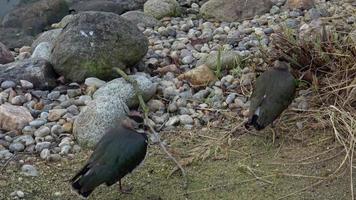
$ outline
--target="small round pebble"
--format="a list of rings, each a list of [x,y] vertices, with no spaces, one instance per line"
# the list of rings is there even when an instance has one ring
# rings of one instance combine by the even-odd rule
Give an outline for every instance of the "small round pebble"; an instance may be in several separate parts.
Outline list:
[[[5,80],[7,81],[5,81],[1,83],[1,88],[3,89],[14,88],[16,85],[17,84],[13,81]]]
[[[11,143],[9,147],[9,150],[13,152],[19,152],[24,150],[25,148],[25,146],[21,143],[15,142],[17,143]]]
[[[33,165],[26,164],[24,165],[23,165],[21,169],[22,173],[26,176],[38,176],[39,174],[37,170]]]

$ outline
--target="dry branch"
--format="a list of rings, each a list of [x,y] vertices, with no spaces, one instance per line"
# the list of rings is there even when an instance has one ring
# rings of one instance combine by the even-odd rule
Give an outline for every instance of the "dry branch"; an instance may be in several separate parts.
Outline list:
[[[172,155],[167,149],[161,140],[160,137],[159,133],[155,131],[155,129],[148,123],[149,119],[148,114],[149,110],[144,101],[142,96],[142,92],[140,88],[139,87],[138,82],[134,79],[130,78],[126,73],[119,68],[114,68],[117,73],[121,75],[124,79],[132,85],[135,91],[136,95],[139,100],[139,104],[144,113],[144,122],[146,126],[148,126],[152,134],[150,134],[150,138],[155,142],[153,143],[157,143],[165,154],[176,164],[177,168],[179,168],[182,174],[183,180],[183,189],[187,189],[188,180],[187,177],[186,173],[184,169],[176,159]]]

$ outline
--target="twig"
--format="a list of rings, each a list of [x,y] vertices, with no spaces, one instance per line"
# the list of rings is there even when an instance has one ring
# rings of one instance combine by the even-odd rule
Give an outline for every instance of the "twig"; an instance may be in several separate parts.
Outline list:
[[[134,79],[130,78],[125,72],[118,68],[114,68],[116,72],[122,76],[127,82],[131,83],[135,91],[137,97],[139,101],[139,104],[142,109],[144,113],[144,121],[145,125],[149,127],[149,128],[152,133],[150,138],[154,138],[155,143],[158,143],[160,147],[163,151],[176,165],[180,170],[184,179],[183,186],[184,189],[187,189],[187,186],[188,182],[186,173],[184,169],[176,159],[174,158],[161,141],[159,133],[155,131],[153,127],[148,123],[149,118],[148,115],[149,109],[146,105],[143,99],[141,90],[139,87],[138,82]]]
[[[5,169],[10,162],[11,161],[16,157],[16,154],[13,154],[5,163],[1,169],[0,168],[0,172],[1,174],[4,169],[5,171]]]

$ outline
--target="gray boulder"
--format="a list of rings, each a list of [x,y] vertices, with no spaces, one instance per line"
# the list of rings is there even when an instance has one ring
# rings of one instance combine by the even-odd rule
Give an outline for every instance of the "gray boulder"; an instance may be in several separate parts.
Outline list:
[[[74,122],[73,127],[73,133],[76,139],[81,146],[92,148],[98,142],[105,132],[108,129],[119,122],[120,118],[126,115],[128,109],[124,102],[120,99],[113,96],[102,96],[90,102],[84,110],[79,114]]]
[[[4,17],[2,21],[2,27],[12,27],[16,28],[20,27],[24,32],[31,35],[35,35],[43,31],[45,27],[53,23],[60,21],[68,12],[69,8],[65,0],[41,0],[36,2],[23,5],[13,10],[6,15]]]
[[[39,35],[32,44],[31,47],[33,51],[37,46],[38,45],[43,42],[46,42],[52,45],[53,45],[54,41],[59,35],[61,33],[62,29],[58,28],[60,29],[54,29],[47,31],[44,32]]]
[[[144,12],[140,11],[130,11],[120,15],[123,17],[127,19],[133,23],[137,25],[139,24],[143,24],[146,27],[153,27],[158,26],[160,25],[160,21],[159,21],[155,18],[149,15],[146,15]]]
[[[130,108],[138,106],[138,101],[133,88],[131,84],[127,82],[122,78],[117,78],[107,83],[103,86],[101,87],[94,93],[93,98],[96,99],[105,96],[110,96],[114,98],[121,99]],[[142,90],[142,95],[145,101],[149,100],[156,92],[156,84],[152,83],[150,79],[148,79],[145,75],[137,74],[135,75],[131,75],[129,76],[137,81],[141,90]]]
[[[132,86],[121,78],[119,78],[107,83],[103,86],[94,94],[94,98],[82,112],[77,117],[73,126],[73,132],[80,145],[91,148],[97,143],[106,130],[119,122],[120,118],[126,115],[129,108],[127,108],[139,105]],[[132,75],[131,77],[138,81],[140,88],[142,91],[144,100],[148,100],[156,93],[156,85],[151,82],[148,78],[143,75]]]
[[[175,0],[148,0],[144,5],[144,13],[145,13],[154,17],[157,19],[161,19],[164,17],[171,17],[180,15],[181,11],[179,3]]]
[[[256,15],[260,15],[268,12],[274,4],[269,0],[210,0],[201,6],[200,13],[206,18],[213,18],[222,21],[226,21],[230,22],[237,21],[241,21],[248,18],[252,18]]]
[[[79,12],[82,11],[95,11],[112,12],[117,14],[121,14],[127,11],[133,10],[142,9],[144,4],[146,0],[88,0],[85,1],[83,0],[82,1],[78,1],[73,3],[73,4],[70,8],[75,10]]]
[[[114,67],[119,67],[122,69],[133,66],[141,60],[148,50],[148,40],[133,23],[122,17],[113,13],[89,11],[76,14],[63,30],[57,38],[54,44],[50,60],[53,65],[55,70],[58,74],[62,75],[68,80],[75,82],[83,82],[86,77],[96,77],[105,80],[109,80],[119,76],[111,70]]]
[[[0,79],[7,80],[12,80],[20,83],[20,80],[24,80],[28,81],[32,83],[36,89],[50,89],[56,87],[56,78],[57,76],[53,69],[51,64],[47,60],[41,59],[25,59],[27,60],[18,61],[10,63],[4,65],[0,65]]]

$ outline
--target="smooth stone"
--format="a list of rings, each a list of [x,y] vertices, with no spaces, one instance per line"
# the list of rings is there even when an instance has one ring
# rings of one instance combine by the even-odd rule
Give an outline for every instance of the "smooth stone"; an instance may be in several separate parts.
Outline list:
[[[19,152],[24,150],[25,148],[25,146],[21,143],[15,142],[17,143],[11,143],[9,147],[9,150],[13,152]]]
[[[46,141],[47,142],[40,142],[36,144],[35,149],[37,152],[41,152],[43,149],[48,148],[50,147],[51,143]]]
[[[180,120],[178,116],[172,116],[174,117],[170,117],[168,121],[166,122],[165,126],[170,127],[170,126],[174,126],[178,125]]]
[[[6,80],[1,83],[1,88],[3,89],[14,88],[16,85],[17,84],[13,81]]]
[[[37,137],[44,137],[50,134],[50,128],[46,126],[43,126],[41,127],[34,132],[34,136]]]
[[[43,119],[37,119],[35,120],[30,122],[29,125],[35,128],[38,128],[47,123],[47,120]]]
[[[106,84],[106,82],[102,80],[95,77],[88,77],[90,78],[86,78],[84,84],[90,87],[95,86],[93,87],[99,88]]]
[[[50,155],[50,150],[48,149],[43,149],[40,154],[40,158],[42,158],[44,160],[48,159],[48,158]]]
[[[19,143],[17,142],[23,143],[26,145],[24,146],[29,146],[35,144],[35,141],[31,135],[23,135],[21,136],[20,136],[14,139],[14,142]]]
[[[184,114],[185,115],[180,115],[179,118],[180,123],[184,125],[190,124],[190,125],[194,123],[194,121],[192,117],[190,115]]]
[[[21,87],[24,89],[32,89],[34,86],[32,83],[26,80],[20,80]]]
[[[31,165],[26,164],[21,167],[22,174],[26,176],[30,176],[34,177],[39,175],[39,174],[36,168],[32,165]]]

